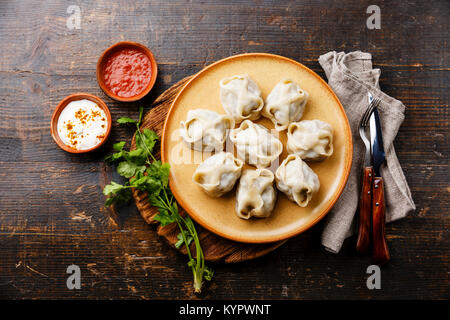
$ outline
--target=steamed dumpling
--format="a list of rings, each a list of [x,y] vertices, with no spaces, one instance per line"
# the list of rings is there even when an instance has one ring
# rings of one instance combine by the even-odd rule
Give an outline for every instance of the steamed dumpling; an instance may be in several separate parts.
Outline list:
[[[245,169],[243,172],[237,189],[235,210],[237,215],[241,218],[248,219],[252,216],[262,218],[270,216],[275,206],[277,196],[276,191],[273,186],[274,176],[270,170],[264,169],[259,169],[255,170],[249,169]]]
[[[284,79],[275,86],[267,97],[265,105],[262,111],[262,115],[273,122],[276,130],[281,131],[286,129],[290,123],[300,120],[302,116],[309,97],[308,93],[300,88],[298,84],[293,81],[288,79]]]
[[[268,167],[273,160],[277,159],[283,150],[283,146],[280,140],[271,134],[269,130],[262,126],[254,123],[249,120],[245,120],[238,128],[230,130],[230,139],[236,147],[238,157],[249,164],[254,165],[259,168]]]
[[[297,154],[289,154],[276,171],[275,176],[277,188],[287,196],[290,200],[295,202],[302,207],[306,207],[313,196],[320,188],[320,183],[318,177],[313,171]]]
[[[232,116],[236,123],[240,123],[242,121],[247,119],[251,120],[255,120],[259,118],[264,102],[261,96],[261,91],[255,82],[247,75],[237,75],[231,77],[225,78],[220,81],[220,98],[224,109],[228,114]]]
[[[192,149],[199,151],[219,151],[223,150],[224,144],[228,129],[234,128],[234,120],[228,115],[223,115],[213,111],[204,109],[193,109],[188,112],[186,121],[182,121],[180,134],[184,142]]]
[[[304,120],[289,125],[287,133],[288,140],[287,141],[287,148],[288,152],[298,154],[303,160],[312,160],[316,161],[321,160],[332,155],[333,151],[333,129],[328,123],[318,120]]]
[[[232,153],[226,152],[220,152],[208,158],[202,163],[198,167],[194,173],[193,180],[196,184],[202,188],[205,193],[212,197],[219,197],[231,190],[241,175],[243,164],[241,160],[235,158]]]

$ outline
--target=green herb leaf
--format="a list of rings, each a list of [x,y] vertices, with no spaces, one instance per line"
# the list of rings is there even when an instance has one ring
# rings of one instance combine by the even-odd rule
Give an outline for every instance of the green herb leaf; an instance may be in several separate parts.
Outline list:
[[[158,139],[158,138],[157,134],[153,131],[146,128],[141,132],[137,134],[136,135],[136,148],[145,150],[147,152],[147,156],[151,156],[150,155],[153,150],[153,148],[156,143]]]
[[[189,246],[193,240],[193,237],[189,234],[187,230],[183,230],[185,231],[179,233],[177,236],[178,241],[175,244],[175,246],[178,250],[184,243],[185,245],[183,235],[183,232],[187,242],[187,246]]]
[[[197,264],[195,260],[191,258],[187,264],[189,267],[195,268],[196,264]]]
[[[143,173],[146,169],[145,165],[140,165],[136,163],[128,161],[124,161],[120,162],[117,168],[117,173],[122,176],[126,178],[130,178],[133,176],[138,172],[139,172]]]
[[[120,124],[136,124],[139,122],[135,120],[128,117],[122,117],[118,119],[117,118],[117,122]]]
[[[127,160],[131,162],[135,162],[136,164],[143,165],[146,163],[147,159],[146,151],[142,149],[136,149],[129,152],[124,156]]]
[[[170,165],[167,163],[162,164],[161,161],[158,160],[153,162],[147,167],[146,172],[148,176],[152,177],[161,181],[163,187],[167,187],[168,185],[169,176],[170,170]]]
[[[117,151],[122,151],[126,143],[127,142],[122,141],[122,142],[115,143],[113,146],[113,149]]]
[[[106,185],[103,191],[104,195],[110,196],[106,201],[104,205],[108,207],[115,203],[119,204],[123,204],[128,203],[131,199],[131,191],[128,186],[124,185],[121,185],[113,181],[108,185]]]
[[[151,205],[156,207],[161,208],[165,207],[165,204],[163,200],[159,197],[159,192],[158,194],[154,193],[150,193],[149,196],[148,200]]]
[[[115,199],[114,197],[109,197],[111,198],[107,198],[107,200],[105,202],[105,206],[108,207],[112,205],[114,203]]]
[[[213,269],[209,268],[210,267],[205,266],[204,272],[204,276],[205,280],[210,281],[212,280],[214,273]]]
[[[170,214],[169,214],[168,210],[167,210],[163,208],[160,208],[158,209],[159,213],[154,218],[154,220],[159,221],[161,224],[161,226],[165,226],[170,224],[177,221],[176,220],[175,217],[174,217]]]
[[[112,154],[106,157],[105,156],[105,161],[111,164],[116,163],[121,160],[123,160],[125,156],[128,153],[124,150],[122,150],[120,151]]]
[[[119,184],[113,181],[111,181],[111,183],[105,186],[104,190],[103,191],[104,195],[111,195],[116,194],[127,188],[126,186],[122,185]]]
[[[146,191],[150,193],[150,194],[154,194],[158,195],[162,189],[161,182],[149,176],[145,176],[139,175],[140,173],[139,171],[135,179],[131,179],[130,182],[130,186],[134,187],[142,191]]]

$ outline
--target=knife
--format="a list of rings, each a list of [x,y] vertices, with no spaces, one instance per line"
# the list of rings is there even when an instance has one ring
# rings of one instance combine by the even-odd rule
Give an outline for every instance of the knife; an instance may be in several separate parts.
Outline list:
[[[383,143],[381,124],[377,107],[375,107],[370,117],[370,135],[371,153],[374,176],[372,182],[372,229],[373,259],[376,264],[383,264],[390,260],[390,256],[385,235],[385,210],[384,183],[380,171],[381,165],[386,161]],[[374,98],[369,92],[369,102]]]
[[[372,112],[367,116],[367,112],[370,112],[373,100],[373,96],[369,93],[369,99],[368,108],[361,119],[359,130],[361,139],[363,140],[365,147],[364,163],[362,173],[362,183],[359,204],[358,237],[357,235],[356,248],[357,252],[364,255],[370,251],[371,239],[372,209],[372,193],[373,171],[371,155],[371,149],[370,142],[365,132],[365,128],[369,123]]]

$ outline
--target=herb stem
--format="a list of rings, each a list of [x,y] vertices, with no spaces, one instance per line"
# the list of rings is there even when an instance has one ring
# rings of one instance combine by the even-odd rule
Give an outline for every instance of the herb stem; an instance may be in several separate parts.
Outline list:
[[[178,207],[174,197],[169,188],[168,183],[170,166],[156,159],[152,153],[153,148],[158,137],[156,133],[148,129],[140,130],[143,114],[143,108],[139,107],[139,121],[125,117],[118,119],[118,123],[127,124],[134,123],[136,127],[135,137],[136,137],[136,152],[131,156],[131,152],[123,150],[124,142],[120,142],[114,145],[114,149],[119,152],[107,157],[108,161],[116,163],[120,161],[117,172],[126,178],[134,177],[124,185],[113,182],[106,186],[103,191],[105,195],[109,196],[105,204],[107,207],[115,203],[121,203],[130,202],[131,196],[129,193],[129,189],[134,187],[142,191],[148,192],[150,204],[158,208],[160,212],[154,218],[160,222],[162,226],[176,222],[181,235],[176,236],[179,240],[176,245],[177,248],[184,243],[189,260],[188,265],[192,271],[194,279],[194,289],[196,293],[200,292],[203,283],[203,279],[210,281],[213,275],[213,271],[205,266],[204,254],[200,244],[200,240],[193,221],[188,215],[184,217],[180,215]],[[194,258],[190,246],[193,239],[194,241],[196,253]],[[144,162],[147,166],[144,173],[143,164]]]
[[[177,221],[178,226],[181,231],[181,233],[183,240],[185,244],[186,249],[190,262],[192,259],[192,255],[189,247],[188,242],[185,236],[184,230],[179,221]]]
[[[148,147],[144,142],[143,144],[145,147],[148,155],[150,155],[153,161],[157,161],[156,159],[151,152]],[[137,126],[137,133],[139,134],[141,141],[145,141],[143,137],[142,136],[139,126],[138,127],[139,123]]]

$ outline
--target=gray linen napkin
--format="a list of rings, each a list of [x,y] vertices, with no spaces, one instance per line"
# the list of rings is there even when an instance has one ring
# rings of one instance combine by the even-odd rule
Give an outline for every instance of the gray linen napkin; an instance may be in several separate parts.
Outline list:
[[[358,208],[359,197],[361,185],[361,174],[364,156],[364,145],[359,136],[358,128],[361,117],[368,106],[367,92],[369,91],[382,101],[379,107],[384,146],[386,154],[386,165],[382,166],[381,173],[384,179],[386,208],[386,221],[390,222],[404,217],[415,208],[408,185],[394,150],[393,141],[404,118],[405,106],[399,101],[387,95],[381,91],[379,85],[380,69],[373,69],[371,54],[358,51],[349,53],[332,51],[319,57],[319,62],[325,72],[328,79],[328,83],[337,95],[345,110],[351,127],[354,146],[351,172],[346,186],[341,196],[326,218],[321,242],[328,251],[338,253],[345,239],[354,233],[355,225],[355,214]]]

